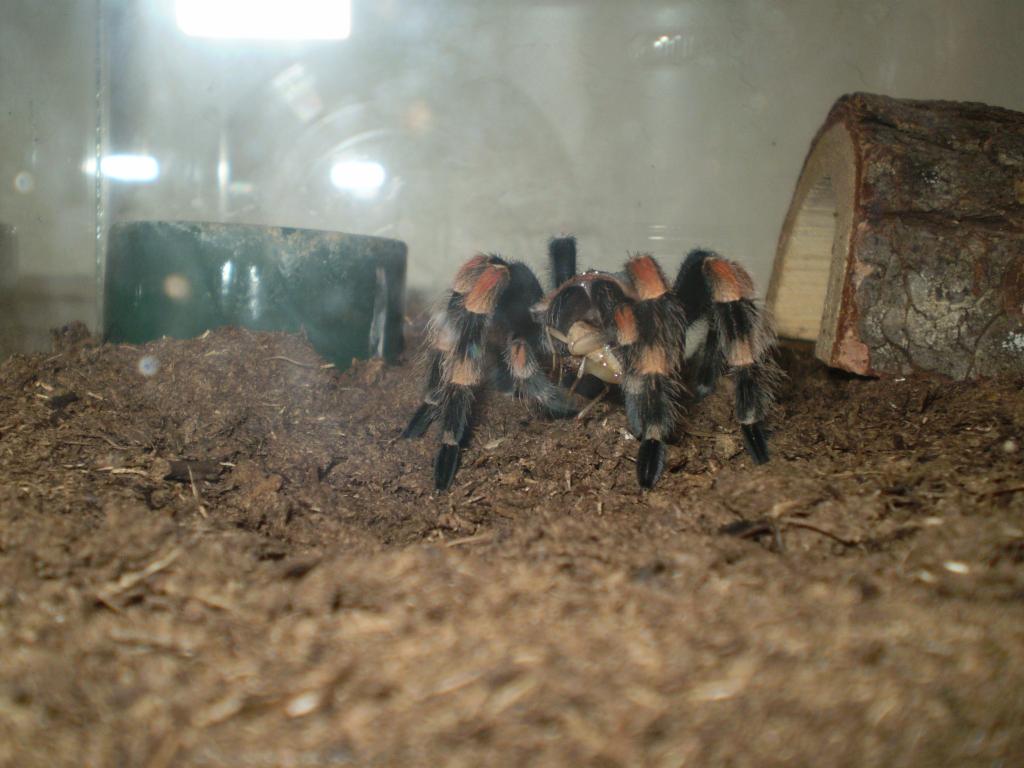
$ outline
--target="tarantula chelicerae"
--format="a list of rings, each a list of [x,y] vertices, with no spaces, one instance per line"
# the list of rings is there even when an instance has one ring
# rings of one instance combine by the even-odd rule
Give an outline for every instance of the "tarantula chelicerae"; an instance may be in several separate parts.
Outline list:
[[[707,250],[693,250],[684,261],[671,287],[653,256],[641,254],[631,257],[620,274],[591,270],[577,275],[575,237],[562,237],[549,241],[553,289],[546,297],[537,278],[527,265],[480,253],[460,267],[444,307],[430,321],[428,340],[428,378],[425,397],[402,436],[421,437],[436,418],[441,420],[442,444],[434,465],[435,488],[449,489],[457,471],[461,446],[467,436],[474,393],[489,371],[553,418],[576,414],[572,399],[576,383],[568,390],[560,386],[565,358],[574,365],[577,381],[587,374],[622,388],[629,428],[640,443],[636,463],[638,482],[647,489],[654,486],[665,467],[665,441],[673,435],[685,399],[699,400],[711,392],[724,374],[729,373],[735,382],[735,409],[747,450],[757,464],[769,460],[763,423],[777,369],[769,356],[775,338],[764,313],[755,300],[752,280],[742,266]],[[554,359],[549,370],[544,366],[549,355]]]

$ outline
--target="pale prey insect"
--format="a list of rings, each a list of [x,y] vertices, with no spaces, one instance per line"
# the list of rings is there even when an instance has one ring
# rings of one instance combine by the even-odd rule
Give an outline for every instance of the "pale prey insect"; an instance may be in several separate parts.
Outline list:
[[[587,374],[621,388],[630,431],[640,441],[636,462],[638,483],[645,488],[653,487],[665,469],[667,441],[675,434],[684,404],[705,398],[725,374],[733,378],[736,414],[746,447],[755,464],[769,460],[764,421],[778,373],[771,356],[775,336],[755,295],[752,279],[740,265],[708,250],[694,250],[686,257],[672,286],[653,257],[640,253],[628,259],[622,272],[576,271],[576,240],[567,236],[548,243],[553,289],[546,297],[536,276],[525,264],[486,254],[475,255],[459,269],[443,307],[433,316],[427,333],[428,369],[425,397],[402,436],[421,437],[435,419],[441,422],[441,445],[433,470],[436,489],[449,489],[458,469],[461,448],[468,437],[475,391],[488,378],[505,380],[515,392],[553,418],[577,414],[572,391]],[[561,386],[563,360],[570,359],[577,376],[570,389]]]

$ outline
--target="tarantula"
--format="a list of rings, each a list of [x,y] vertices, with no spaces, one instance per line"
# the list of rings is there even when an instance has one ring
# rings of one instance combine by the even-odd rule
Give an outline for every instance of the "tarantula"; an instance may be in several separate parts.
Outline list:
[[[548,242],[553,291],[546,295],[528,265],[482,253],[465,262],[456,275],[444,307],[433,316],[428,328],[426,394],[402,435],[407,438],[422,436],[434,420],[441,420],[441,446],[434,465],[435,488],[449,489],[457,472],[461,448],[468,435],[474,392],[488,373],[553,418],[574,415],[573,392],[582,377],[589,375],[621,388],[630,431],[640,442],[635,465],[640,486],[653,488],[665,468],[666,442],[676,429],[684,401],[704,399],[726,372],[735,380],[735,410],[747,451],[758,465],[769,460],[763,420],[771,400],[776,368],[770,356],[775,339],[766,316],[755,300],[753,282],[742,266],[707,250],[693,250],[686,257],[671,287],[653,256],[638,253],[627,260],[623,272],[576,271],[576,238],[560,237]],[[565,359],[575,368],[576,380],[568,390],[561,386]]]

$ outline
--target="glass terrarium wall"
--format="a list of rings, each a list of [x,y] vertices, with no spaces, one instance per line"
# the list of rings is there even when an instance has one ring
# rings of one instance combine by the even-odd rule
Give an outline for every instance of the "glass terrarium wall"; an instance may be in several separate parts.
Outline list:
[[[96,61],[98,2],[6,0],[0,4],[0,359],[12,351],[48,348],[48,328],[76,319],[91,324],[96,320],[97,200],[95,178],[84,164],[96,155],[98,103]]]
[[[585,264],[614,268],[628,251],[650,250],[672,271],[690,246],[707,244],[747,263],[761,286],[767,283],[779,227],[810,139],[837,95],[860,89],[907,97],[979,100],[1023,110],[1024,8],[1017,0],[872,2],[727,0],[715,1],[534,0],[484,3],[465,0],[292,0],[287,17],[251,38],[238,38],[273,3],[101,0],[6,0],[0,42],[3,126],[0,222],[14,226],[20,291],[50,291],[44,311],[23,322],[30,345],[42,343],[46,327],[76,317],[95,322],[96,254],[111,223],[136,219],[187,219],[309,227],[397,237],[409,243],[408,286],[430,293],[442,289],[460,262],[478,250],[493,250],[543,267],[545,240],[554,233],[575,232]]]

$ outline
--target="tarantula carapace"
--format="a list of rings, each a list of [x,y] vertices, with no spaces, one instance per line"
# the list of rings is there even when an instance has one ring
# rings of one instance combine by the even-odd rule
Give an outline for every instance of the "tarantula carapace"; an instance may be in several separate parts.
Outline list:
[[[735,410],[748,452],[757,464],[769,460],[763,423],[777,370],[769,354],[775,338],[764,313],[755,300],[752,279],[740,265],[707,250],[693,250],[685,259],[671,287],[654,257],[642,253],[629,258],[621,274],[592,270],[577,274],[575,237],[561,237],[549,241],[553,290],[546,297],[537,278],[527,265],[483,253],[467,261],[457,273],[444,307],[433,316],[428,331],[428,377],[425,396],[402,436],[421,437],[433,421],[440,419],[442,444],[434,466],[435,487],[449,489],[457,471],[461,447],[467,437],[475,391],[487,378],[504,383],[552,417],[574,415],[573,394],[579,379],[588,374],[621,387],[630,431],[640,441],[636,464],[639,484],[653,488],[665,467],[665,442],[675,433],[682,405],[710,394],[723,374],[731,375],[735,385]],[[577,378],[569,390],[561,386],[564,360],[571,362]]]

